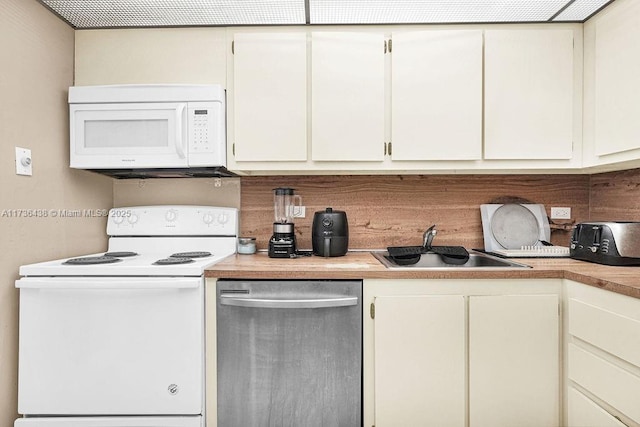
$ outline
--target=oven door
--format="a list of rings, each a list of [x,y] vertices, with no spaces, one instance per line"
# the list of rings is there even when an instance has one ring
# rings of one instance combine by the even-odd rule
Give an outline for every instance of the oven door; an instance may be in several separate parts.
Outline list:
[[[187,103],[127,103],[125,104],[70,104],[70,166],[74,168],[96,169],[127,168],[142,168],[188,167],[187,146]]]
[[[201,414],[204,400],[204,279],[200,277],[188,278],[71,277],[49,278],[22,278],[15,283],[20,292],[19,363],[18,410],[20,414],[37,415],[178,415]]]

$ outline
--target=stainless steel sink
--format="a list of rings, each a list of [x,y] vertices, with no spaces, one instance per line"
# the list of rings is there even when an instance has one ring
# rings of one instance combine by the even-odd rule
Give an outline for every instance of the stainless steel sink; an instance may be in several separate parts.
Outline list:
[[[399,265],[390,257],[385,250],[380,252],[373,252],[374,257],[380,261],[385,267],[393,269],[451,269],[460,268],[467,269],[471,268],[486,269],[502,269],[509,268],[522,269],[531,268],[530,266],[478,252],[470,252],[468,261],[463,264],[450,264],[443,261],[439,254],[431,253],[422,254],[418,262],[414,264],[406,265]]]

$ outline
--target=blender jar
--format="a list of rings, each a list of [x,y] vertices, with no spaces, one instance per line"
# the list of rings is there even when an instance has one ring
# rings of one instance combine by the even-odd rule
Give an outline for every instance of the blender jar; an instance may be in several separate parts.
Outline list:
[[[293,223],[294,212],[302,206],[301,197],[294,194],[294,189],[290,188],[276,188],[274,191],[274,207],[275,223]]]

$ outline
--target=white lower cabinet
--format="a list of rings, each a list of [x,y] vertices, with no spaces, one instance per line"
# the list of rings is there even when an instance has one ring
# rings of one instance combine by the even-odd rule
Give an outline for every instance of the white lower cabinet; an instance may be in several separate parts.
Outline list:
[[[365,280],[365,304],[373,304],[364,320],[364,398],[365,426],[469,426],[473,427],[558,426],[560,421],[559,330],[559,280],[528,281],[524,280]]]
[[[465,384],[465,329],[465,299],[462,295],[444,296],[411,295],[407,296],[381,296],[375,298],[375,414],[376,426],[464,426],[466,401]]]
[[[568,422],[568,426],[595,427],[625,427],[625,425],[593,401],[573,387],[569,387],[567,395],[567,399],[569,415]]]
[[[586,425],[617,425],[640,426],[640,299],[629,297],[573,282],[567,282],[566,306],[567,310],[567,423],[569,427],[580,427]],[[584,424],[587,403],[591,404],[591,412],[598,414],[609,423],[592,424]],[[597,419],[595,414],[593,420]]]
[[[526,427],[558,426],[560,408],[559,391],[559,295],[508,295],[504,296],[469,296],[469,414],[471,426],[511,426]]]

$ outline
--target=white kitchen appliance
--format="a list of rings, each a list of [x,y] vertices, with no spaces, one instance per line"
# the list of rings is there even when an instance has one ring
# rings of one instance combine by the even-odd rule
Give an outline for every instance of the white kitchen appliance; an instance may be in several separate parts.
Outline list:
[[[285,427],[354,427],[362,425],[362,280],[218,280],[216,310],[217,344],[217,425],[221,427]]]
[[[145,206],[112,209],[109,213],[107,232],[109,237],[108,252],[21,266],[19,271],[22,278],[16,281],[20,297],[18,412],[26,416],[14,422],[16,427],[205,427],[204,348],[205,333],[204,306],[204,269],[235,252],[238,225],[237,209],[205,206]]]
[[[226,169],[225,90],[219,85],[109,85],[105,86],[78,86],[69,88],[70,128],[70,164],[72,168],[87,169],[117,177],[177,176],[216,176],[230,174]]]

